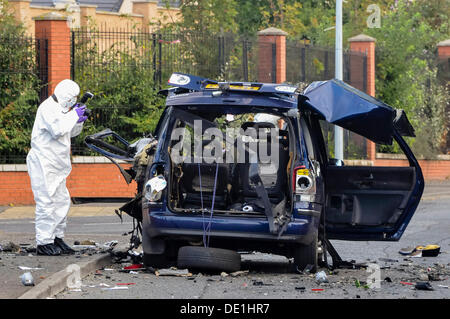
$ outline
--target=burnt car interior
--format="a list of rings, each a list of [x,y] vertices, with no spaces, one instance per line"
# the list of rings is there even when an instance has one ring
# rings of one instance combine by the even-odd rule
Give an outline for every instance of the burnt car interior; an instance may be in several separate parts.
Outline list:
[[[288,129],[277,129],[277,136],[271,136],[270,129],[275,129],[275,124],[268,122],[255,122],[253,113],[238,114],[235,120],[227,122],[223,113],[198,112],[203,122],[207,122],[207,127],[212,123],[223,132],[228,128],[241,128],[245,131],[249,128],[255,129],[258,145],[266,143],[267,156],[272,155],[272,138],[278,138],[279,142],[275,150],[278,154],[278,163],[262,162],[258,151],[257,163],[251,163],[249,149],[244,147],[244,161],[240,161],[237,144],[245,145],[246,135],[226,136],[232,139],[232,147],[230,151],[234,153],[233,162],[228,161],[225,150],[225,145],[223,145],[223,163],[208,162],[206,157],[199,163],[186,162],[180,163],[171,162],[170,207],[174,212],[185,212],[198,213],[211,209],[214,199],[214,213],[233,214],[267,215],[264,203],[268,201],[274,219],[290,210],[291,196],[288,177],[293,154],[290,150]],[[176,121],[174,128],[185,128],[190,129],[191,125],[190,121],[180,117]],[[204,152],[210,146],[207,141],[203,140],[202,147]],[[169,149],[178,141],[172,141]],[[261,130],[267,133],[260,137]],[[191,149],[194,153],[194,144]]]

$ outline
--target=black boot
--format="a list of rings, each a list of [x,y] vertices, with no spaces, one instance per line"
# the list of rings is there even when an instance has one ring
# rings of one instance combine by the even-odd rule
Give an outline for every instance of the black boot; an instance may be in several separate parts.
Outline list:
[[[62,254],[74,254],[75,252],[75,250],[74,250],[63,241],[63,239],[56,237],[55,236],[54,244],[60,248]]]
[[[47,244],[45,245],[37,245],[36,251],[37,255],[56,256],[61,255],[61,249],[57,246],[54,244]]]

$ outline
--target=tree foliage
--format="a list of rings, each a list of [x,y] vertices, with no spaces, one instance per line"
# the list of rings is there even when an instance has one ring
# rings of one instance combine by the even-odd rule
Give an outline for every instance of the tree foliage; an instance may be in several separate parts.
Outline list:
[[[131,36],[125,35],[122,39],[105,49],[101,44],[101,37],[98,41],[99,32],[93,24],[89,32],[93,35],[98,35],[87,39],[83,36],[76,37],[75,46],[75,70],[74,79],[80,86],[82,95],[84,91],[90,91],[96,95],[89,101],[88,106],[92,110],[92,114],[84,126],[83,132],[75,140],[75,147],[84,148],[83,141],[85,136],[107,128],[117,132],[126,139],[131,141],[139,137],[152,133],[158,121],[163,109],[163,99],[158,93],[159,88],[154,79],[154,72],[151,58],[153,54],[152,37]]]
[[[440,41],[449,37],[448,28],[448,17],[444,18],[448,11],[439,12],[435,10],[440,6],[441,2],[420,0],[415,2],[399,1],[382,19],[381,28],[372,28],[364,31],[377,39],[376,64],[376,85],[377,97],[395,108],[405,109],[416,131],[417,138],[411,140],[410,143],[417,154],[427,156],[445,151],[442,147],[446,130],[445,115],[446,104],[449,99],[448,91],[438,82],[436,60],[436,44]],[[382,147],[381,151],[398,151],[397,147]]]
[[[16,154],[23,158],[29,148],[31,132],[35,113],[38,103],[38,95],[39,83],[38,79],[35,58],[34,43],[33,39],[26,37],[23,25],[15,21],[11,8],[6,0],[0,0],[0,157],[4,162],[4,158],[9,158],[11,154]]]

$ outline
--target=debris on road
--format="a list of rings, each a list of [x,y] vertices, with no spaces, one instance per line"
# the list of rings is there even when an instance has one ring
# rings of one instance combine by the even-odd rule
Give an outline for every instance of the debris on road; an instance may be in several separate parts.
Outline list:
[[[20,253],[21,249],[22,248],[18,245],[12,242],[9,242],[9,243],[3,246],[2,249],[5,252]]]
[[[439,255],[440,251],[440,246],[436,245],[426,245],[422,250],[422,257],[436,257]]]
[[[323,271],[319,271],[321,272],[317,272],[315,278],[316,282],[320,284],[321,283],[328,283],[328,279],[325,272]]]
[[[448,289],[449,287],[450,286],[442,285],[438,285],[438,287]]]
[[[34,280],[32,274],[30,272],[26,272],[20,277],[23,285],[26,286],[34,286]]]
[[[415,286],[415,289],[420,290],[425,290],[430,291],[434,290],[430,283],[428,282],[417,282]]]
[[[399,261],[395,259],[383,258],[379,258],[380,261],[388,262],[391,263],[395,263]]]
[[[438,245],[418,245],[420,246],[413,247],[409,247],[400,249],[399,253],[405,256],[414,257],[436,257],[439,255],[440,251],[440,246]]]
[[[19,266],[19,269],[24,270],[41,270],[45,268],[36,268],[23,266]]]
[[[273,286],[273,284],[267,284],[262,281],[258,280],[253,280],[252,282],[254,287],[255,286]]]
[[[415,251],[415,247],[407,247],[405,248],[401,248],[399,251],[400,254],[405,255],[405,256],[410,255]]]
[[[191,274],[188,269],[178,269],[175,267],[170,267],[172,268],[164,269],[160,269],[156,271],[155,270],[155,275],[158,276],[169,276],[186,277],[190,277],[192,276],[192,272]]]
[[[96,246],[96,242],[95,242],[91,240],[84,240],[82,241],[76,241],[75,240],[74,245],[81,246]]]
[[[300,270],[296,265],[295,270],[295,271],[300,274],[310,274],[312,269],[315,267],[311,264],[307,264],[303,270]]]
[[[115,287],[110,287],[102,288],[102,290],[128,290],[128,286],[113,286]]]
[[[354,283],[356,288],[361,288],[361,287],[365,289],[369,289],[370,288],[368,284],[366,282],[360,281],[357,279],[356,278]]]
[[[126,270],[130,270],[143,269],[145,268],[143,264],[132,264],[132,265],[124,267],[123,269]]]
[[[69,292],[81,292],[83,291],[79,288],[73,288],[69,289]]]
[[[79,250],[88,249],[95,249],[98,247],[95,245],[88,245],[74,244],[73,247],[73,249]]]
[[[406,285],[415,285],[412,283],[400,281],[401,284]]]
[[[143,259],[143,253],[141,252],[137,252],[132,250],[122,251],[118,251],[111,249],[109,251],[114,264],[123,263],[141,264]]]
[[[103,244],[102,247],[106,249],[111,249],[115,247],[118,243],[118,241],[116,240],[112,240],[114,241],[110,241]]]
[[[233,277],[235,277],[243,275],[247,275],[249,272],[249,270],[244,270],[246,271],[237,271],[229,274]]]

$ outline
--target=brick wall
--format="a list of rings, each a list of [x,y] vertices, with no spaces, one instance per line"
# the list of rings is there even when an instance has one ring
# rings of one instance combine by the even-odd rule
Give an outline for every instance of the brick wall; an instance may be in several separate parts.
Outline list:
[[[87,198],[130,198],[134,197],[136,189],[136,183],[127,184],[115,165],[108,163],[74,163],[72,166],[72,172],[67,181],[67,186],[72,197]],[[0,165],[0,205],[18,204],[25,205],[34,204],[33,196],[30,185],[30,180],[25,165]],[[424,175],[425,181],[436,180],[450,180],[450,160],[419,160]],[[407,160],[403,159],[382,159],[378,158],[374,161],[346,161],[346,165],[365,165],[388,166],[408,166]],[[130,167],[130,164],[121,164],[125,169]]]
[[[130,198],[134,197],[136,189],[136,184],[134,181],[128,186],[118,169],[114,164],[100,163],[83,164],[72,164],[72,171],[67,180],[67,184],[71,197],[100,198]],[[33,194],[31,190],[30,181],[27,170],[23,170],[24,165],[1,165],[3,171],[0,171],[0,205],[19,204],[27,205],[28,204],[34,204]],[[131,166],[128,164],[121,164],[125,169]],[[22,170],[17,172],[17,167]]]
[[[419,160],[423,175],[426,181],[435,180],[446,180],[450,181],[450,160]],[[407,160],[391,159],[376,159],[374,162],[374,166],[409,166],[408,162]]]

